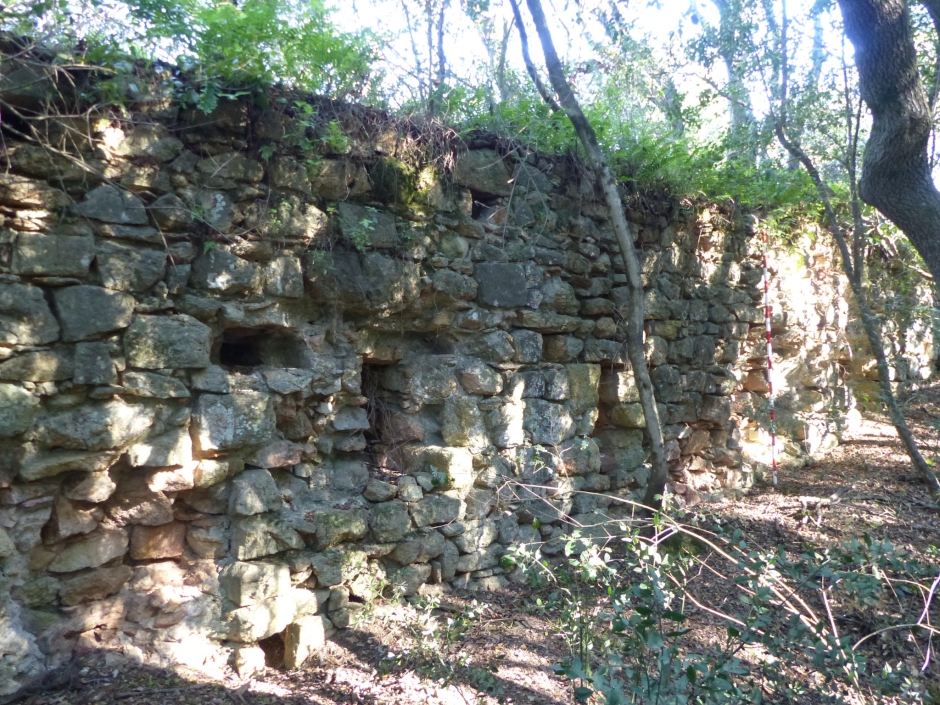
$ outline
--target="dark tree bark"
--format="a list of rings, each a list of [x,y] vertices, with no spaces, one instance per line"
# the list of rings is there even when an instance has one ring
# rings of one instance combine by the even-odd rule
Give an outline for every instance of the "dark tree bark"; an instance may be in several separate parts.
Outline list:
[[[872,131],[865,150],[859,192],[864,201],[878,209],[901,229],[924,259],[935,281],[940,281],[940,195],[932,180],[928,160],[928,143],[932,125],[930,105],[918,69],[909,10],[905,0],[839,0],[847,36],[854,45],[862,98],[873,114]]]
[[[626,220],[618,189],[598,143],[596,134],[573,92],[555,48],[541,4],[540,0],[526,0],[540,40],[551,85],[558,97],[557,102],[539,77],[528,51],[528,43],[517,0],[510,0],[523,46],[523,52],[527,68],[544,100],[555,110],[563,110],[571,122],[585,150],[590,164],[601,184],[626,270],[630,301],[624,312],[628,353],[640,398],[650,442],[650,459],[651,471],[644,500],[645,506],[659,508],[667,479],[667,472],[661,423],[646,360],[643,342],[645,299],[639,263],[629,225]]]
[[[788,21],[784,2],[781,35],[782,62],[781,73],[781,104],[775,123],[775,131],[779,141],[793,159],[802,164],[815,185],[819,198],[823,202],[830,228],[841,254],[843,271],[848,279],[861,315],[861,321],[876,361],[882,399],[886,406],[889,417],[915,468],[923,478],[931,495],[936,502],[940,502],[940,483],[936,474],[923,457],[894,394],[891,382],[889,367],[880,332],[881,327],[869,304],[862,278],[863,261],[861,243],[863,236],[861,214],[855,193],[855,154],[857,150],[858,122],[854,119],[850,98],[846,96],[847,145],[849,170],[852,183],[852,205],[854,232],[852,253],[830,198],[831,190],[824,182],[810,157],[796,142],[787,136],[788,65],[787,56],[787,39]],[[924,157],[926,165],[926,140],[924,146]]]

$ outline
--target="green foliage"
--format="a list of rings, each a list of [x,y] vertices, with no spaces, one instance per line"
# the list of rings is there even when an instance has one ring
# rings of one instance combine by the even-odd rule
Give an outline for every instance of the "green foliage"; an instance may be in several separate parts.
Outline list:
[[[244,91],[280,83],[299,89],[337,97],[364,96],[375,56],[375,38],[367,32],[352,34],[337,31],[331,21],[331,14],[322,0],[247,0],[237,3],[214,0],[130,0],[91,0],[95,16],[74,23],[68,2],[61,0],[33,3],[22,0],[15,2],[0,27],[38,37],[46,29],[45,42],[55,42],[67,52],[79,51],[88,62],[116,66],[123,59],[170,59],[186,73],[187,80],[180,84],[184,97],[206,113],[214,109],[221,97],[238,97]]]
[[[926,680],[918,665],[881,644],[880,651],[869,648],[877,636],[907,632],[913,640],[931,636],[922,610],[937,569],[882,541],[853,540],[840,547],[811,551],[799,556],[757,549],[747,542],[740,531],[726,531],[719,525],[706,532],[694,525],[702,519],[688,515],[686,525],[660,514],[653,520],[654,537],[620,523],[606,545],[588,544],[575,532],[566,547],[567,562],[553,569],[538,556],[519,551],[514,558],[527,570],[539,595],[548,592],[548,599],[536,598],[537,608],[559,620],[559,629],[568,641],[572,657],[556,667],[556,672],[576,682],[575,697],[586,702],[597,693],[605,703],[685,704],[760,703],[766,699],[800,703],[811,692],[829,702],[851,702],[853,697],[870,689],[913,703],[926,702]],[[725,622],[721,638],[703,638],[690,627],[688,607],[692,605],[705,561],[727,575],[718,589],[735,599],[722,603]],[[810,686],[794,676],[793,666],[817,671],[821,678]],[[836,603],[844,616],[840,629],[825,613]],[[859,637],[847,627],[859,619],[866,621]],[[694,540],[676,542],[669,539],[680,535]]]

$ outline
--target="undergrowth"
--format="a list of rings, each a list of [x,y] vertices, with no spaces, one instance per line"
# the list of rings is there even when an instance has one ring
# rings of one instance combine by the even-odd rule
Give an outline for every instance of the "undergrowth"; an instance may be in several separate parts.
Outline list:
[[[588,544],[575,532],[566,547],[564,561],[552,563],[536,553],[516,553],[537,592],[534,607],[553,620],[569,645],[570,655],[555,671],[573,682],[578,701],[645,704],[803,702],[811,695],[831,703],[869,702],[891,697],[906,703],[940,703],[939,669],[932,650],[940,632],[935,625],[940,612],[936,596],[939,580],[935,548],[927,564],[886,543],[867,538],[825,550],[810,548],[800,555],[754,546],[740,531],[709,524],[707,516],[659,514],[650,525],[611,524],[607,540]],[[724,596],[718,604],[701,595],[706,583],[710,594]]]

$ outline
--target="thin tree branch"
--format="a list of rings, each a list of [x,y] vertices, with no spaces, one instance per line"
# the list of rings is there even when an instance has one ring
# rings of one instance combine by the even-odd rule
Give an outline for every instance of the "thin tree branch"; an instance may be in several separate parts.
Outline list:
[[[660,507],[668,473],[658,408],[654,395],[644,350],[644,321],[645,297],[639,263],[634,246],[632,233],[624,215],[624,209],[617,186],[599,146],[595,131],[584,114],[567,78],[554,46],[540,0],[526,0],[541,43],[550,81],[559,101],[548,104],[563,107],[584,148],[590,164],[601,184],[627,273],[627,285],[629,297],[626,314],[627,328],[626,334],[628,353],[640,398],[650,442],[651,472],[644,501],[648,506]],[[521,17],[517,15],[517,25],[523,38]],[[516,0],[511,0],[517,13]]]

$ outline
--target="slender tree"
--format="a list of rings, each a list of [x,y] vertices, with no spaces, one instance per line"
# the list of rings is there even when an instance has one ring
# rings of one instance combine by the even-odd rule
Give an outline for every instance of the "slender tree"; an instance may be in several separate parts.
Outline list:
[[[787,107],[789,74],[788,63],[788,21],[785,0],[782,4],[782,14],[780,50],[782,64],[781,69],[780,104],[775,123],[775,131],[779,141],[793,159],[797,161],[805,168],[816,188],[818,196],[823,203],[829,227],[840,251],[843,271],[848,279],[861,316],[861,320],[871,349],[875,357],[882,397],[891,420],[915,468],[923,478],[933,499],[940,503],[940,484],[936,475],[922,456],[892,389],[889,367],[880,332],[879,322],[869,304],[863,284],[863,244],[864,234],[860,206],[857,199],[858,190],[855,186],[856,174],[856,156],[858,145],[858,112],[852,109],[851,98],[846,84],[845,105],[847,163],[851,185],[853,225],[853,244],[851,252],[841,224],[830,198],[831,191],[810,157],[802,147],[787,134],[788,111]]]
[[[650,443],[651,472],[644,501],[647,506],[656,507],[660,505],[667,478],[667,468],[659,414],[646,361],[643,341],[645,300],[639,264],[630,227],[624,215],[624,209],[617,186],[599,146],[596,134],[573,92],[555,48],[541,4],[540,0],[526,0],[542,47],[550,82],[557,99],[548,90],[542,81],[529,54],[528,41],[517,0],[510,0],[520,35],[526,66],[541,96],[555,110],[563,110],[571,122],[585,150],[589,163],[600,181],[627,273],[627,283],[630,299],[626,308],[626,334],[628,354],[639,393]]]

